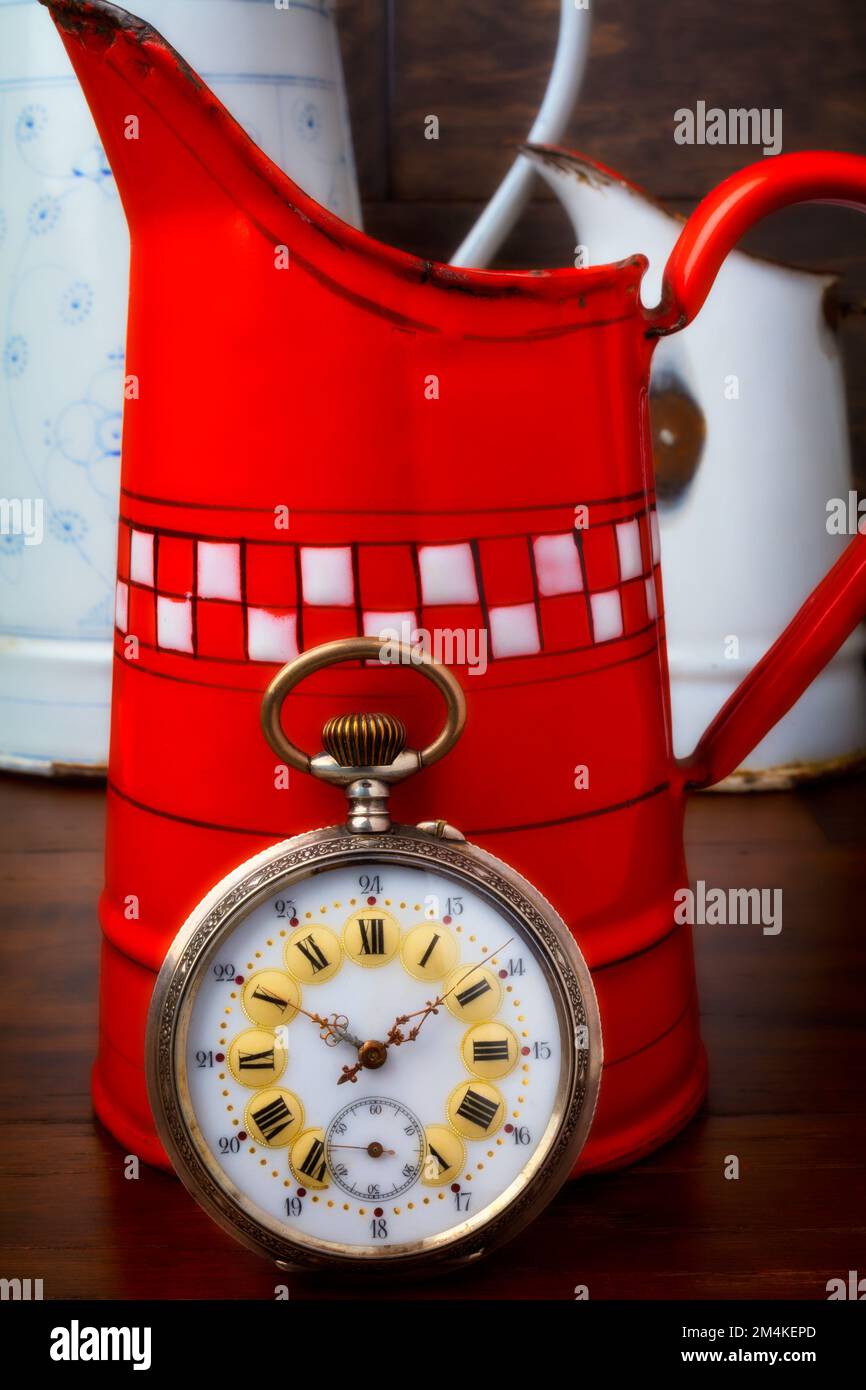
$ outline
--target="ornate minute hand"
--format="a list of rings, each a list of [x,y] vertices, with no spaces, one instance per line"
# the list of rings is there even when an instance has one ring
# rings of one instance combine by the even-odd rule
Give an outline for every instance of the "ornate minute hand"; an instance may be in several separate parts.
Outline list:
[[[408,1014],[398,1016],[387,1034],[384,1044],[374,1044],[381,1052],[381,1060],[377,1060],[375,1065],[380,1066],[384,1061],[388,1048],[416,1040],[424,1023],[429,1016],[437,1014],[448,997],[480,966],[482,962],[474,962],[446,992],[426,1004],[423,1008]],[[359,1061],[352,1067],[344,1066],[338,1083],[355,1082],[359,1073],[367,1064],[359,1054]],[[506,948],[514,938],[510,937],[488,957],[492,960]],[[417,1018],[419,1022],[413,1025],[407,1033],[402,1033],[402,1026]],[[363,1046],[370,1047],[371,1043]]]
[[[423,1024],[431,1014],[437,1014],[439,1009],[456,989],[484,963],[475,961],[445,993],[428,1002],[424,1008],[413,1013],[398,1017],[387,1036],[388,1046],[398,1046],[407,1041],[415,1041]],[[491,953],[491,960],[504,951],[514,938],[510,937]],[[420,1018],[419,1022],[404,1035],[399,1026],[409,1022],[414,1018]]]

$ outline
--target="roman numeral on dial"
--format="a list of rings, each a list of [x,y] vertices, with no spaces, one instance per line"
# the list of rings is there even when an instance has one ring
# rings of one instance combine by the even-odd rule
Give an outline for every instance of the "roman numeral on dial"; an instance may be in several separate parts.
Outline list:
[[[465,1161],[465,1147],[462,1140],[452,1129],[445,1125],[431,1125],[425,1130],[426,1150],[421,1173],[421,1182],[428,1186],[441,1186],[450,1182],[462,1171]]]
[[[249,1029],[233,1038],[229,1045],[227,1055],[228,1066],[236,1080],[249,1087],[261,1088],[275,1082],[283,1072],[287,1059],[287,1053],[279,1033],[262,1029]]]
[[[275,1008],[279,1011],[285,1009],[288,1003],[287,999],[273,993],[262,986],[257,986],[251,996],[253,999]]]
[[[480,979],[455,994],[457,1001],[463,1009],[486,993],[490,991],[491,987],[489,982],[484,979]]]
[[[295,1141],[291,1149],[290,1164],[295,1177],[300,1185],[315,1188],[323,1188],[329,1185],[329,1175],[325,1152],[325,1138],[323,1129],[316,1128],[304,1131]]]
[[[268,1143],[272,1143],[274,1139],[290,1126],[293,1116],[283,1097],[279,1096],[265,1105],[251,1112],[253,1118],[258,1129]]]
[[[481,1129],[486,1133],[489,1129],[492,1122],[499,1108],[499,1103],[469,1089],[465,1094],[463,1099],[457,1109],[456,1113]]]
[[[273,1071],[275,1056],[275,1051],[273,1047],[267,1050],[255,1053],[239,1051],[238,1060],[238,1066],[241,1071],[250,1070]]]
[[[292,1167],[292,1171],[301,1187],[327,1187],[329,1179],[328,1164],[325,1158],[325,1131],[320,1129],[303,1130],[292,1145],[292,1151],[289,1157]]]
[[[328,968],[330,963],[312,934],[296,943],[297,947],[309,964],[314,974],[320,973]]]
[[[285,948],[285,958],[286,966],[294,980],[303,985],[323,983],[339,971],[342,962],[343,954],[339,939],[330,928],[316,923],[297,928],[288,939]]]
[[[434,950],[441,938],[439,933],[434,933],[431,938],[419,962],[419,966],[423,969],[427,965]]]
[[[383,955],[385,951],[385,943],[384,920],[380,918],[358,919],[361,942],[361,952],[366,955]]]
[[[300,1099],[289,1091],[268,1088],[257,1092],[248,1103],[245,1114],[246,1128],[253,1140],[268,1147],[283,1148],[290,1144],[302,1129],[304,1109]]]
[[[503,1122],[505,1111],[505,1104],[502,1096],[495,1086],[480,1080],[461,1084],[451,1093],[447,1105],[447,1115],[452,1126],[465,1138],[477,1140],[494,1134]]]
[[[358,965],[368,968],[377,968],[391,960],[400,946],[400,928],[395,918],[376,904],[355,911],[347,920],[344,926],[342,941],[345,954]]]
[[[520,1045],[517,1037],[511,1029],[497,1020],[474,1024],[465,1035],[461,1047],[463,1059],[468,1069],[477,1076],[486,1079],[497,1079],[508,1074],[516,1067],[520,1054]]]
[[[428,919],[414,927],[403,937],[400,947],[402,963],[407,972],[416,979],[428,982],[444,980],[455,967],[459,957],[459,947],[455,937],[444,924]]]
[[[474,1022],[490,1019],[498,1012],[502,998],[502,990],[499,978],[485,966],[480,965],[473,967],[460,966],[452,972],[445,981],[445,1003],[450,1012],[459,1019]]]
[[[447,1159],[431,1144],[429,1146],[429,1152],[438,1168],[440,1174],[446,1170],[450,1165]]]
[[[280,970],[266,969],[255,973],[245,980],[241,992],[241,1001],[244,1011],[252,1022],[267,1027],[277,1027],[290,1022],[296,1017],[297,1007],[300,1002],[300,990],[297,983],[289,974]]]
[[[300,1165],[300,1171],[309,1178],[319,1181],[326,1175],[326,1164],[324,1158],[324,1143],[317,1138],[311,1145],[305,1157]]]

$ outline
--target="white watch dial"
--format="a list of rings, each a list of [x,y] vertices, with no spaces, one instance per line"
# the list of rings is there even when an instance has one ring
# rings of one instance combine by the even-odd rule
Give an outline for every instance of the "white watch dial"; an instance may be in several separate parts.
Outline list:
[[[178,1091],[184,1124],[219,1189],[255,1223],[283,1240],[318,1251],[377,1256],[463,1236],[468,1223],[483,1222],[520,1194],[522,1174],[551,1149],[560,1127],[574,1068],[575,1016],[542,944],[517,916],[470,881],[434,867],[370,856],[288,880],[218,934],[185,990],[177,1066],[182,1075]]]

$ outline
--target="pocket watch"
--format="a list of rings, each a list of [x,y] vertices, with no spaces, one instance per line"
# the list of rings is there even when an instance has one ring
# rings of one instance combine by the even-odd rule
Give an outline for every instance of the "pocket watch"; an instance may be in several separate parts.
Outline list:
[[[589,1131],[599,1088],[603,1047],[596,999],[588,968],[564,922],[530,882],[440,819],[413,826],[392,824],[387,806],[390,786],[447,754],[466,722],[463,691],[450,669],[393,643],[391,656],[431,680],[446,699],[446,721],[434,742],[421,751],[407,748],[403,724],[389,715],[360,713],[331,719],[322,732],[323,752],[311,757],[289,740],[280,717],[285,696],[309,673],[347,659],[385,659],[380,639],[358,637],[333,642],[305,653],[279,671],[262,700],[262,727],[271,747],[286,764],[343,788],[349,805],[345,823],[286,839],[241,864],[206,895],[179,931],[157,979],[148,1021],[146,1079],[161,1140],[187,1189],[229,1234],[281,1265],[398,1270],[451,1265],[476,1258],[515,1234],[551,1200],[574,1166]]]

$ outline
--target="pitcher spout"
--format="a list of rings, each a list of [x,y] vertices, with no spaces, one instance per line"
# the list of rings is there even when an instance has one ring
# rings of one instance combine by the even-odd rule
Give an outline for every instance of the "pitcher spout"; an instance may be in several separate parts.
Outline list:
[[[319,205],[266,156],[173,47],[150,25],[105,0],[39,0],[50,10],[87,98],[113,170],[129,223],[133,255],[148,241],[139,234],[146,226],[164,256],[180,242],[186,251],[219,228],[230,229],[234,249],[258,236],[312,274],[321,288],[335,290],[409,333],[440,333],[446,325],[463,326],[479,300],[494,301],[508,317],[507,304],[524,303],[529,317],[525,331],[544,333],[590,316],[589,296],[596,290],[622,307],[631,304],[647,261],[631,255],[624,264],[598,266],[577,274],[573,268],[547,271],[488,271],[454,267],[425,260],[369,238]],[[607,314],[610,306],[598,301],[591,307]],[[437,291],[449,291],[450,305]]]
[[[161,35],[104,0],[43,0],[55,19],[92,109],[118,182],[130,228],[132,251],[126,366],[139,394],[126,397],[121,484],[125,503],[171,499],[203,509],[198,534],[216,535],[226,523],[226,507],[260,511],[261,542],[273,537],[274,509],[292,503],[292,527],[304,508],[316,518],[335,508],[349,541],[357,542],[356,511],[373,516],[399,496],[404,511],[423,518],[434,508],[463,507],[470,473],[483,509],[494,496],[505,508],[568,498],[573,485],[563,434],[577,442],[592,413],[572,407],[600,347],[628,374],[644,372],[649,351],[639,306],[644,257],[583,269],[494,272],[436,264],[374,240],[319,206],[271,162]],[[612,454],[596,457],[587,445],[583,485],[589,496],[608,497]],[[356,458],[364,449],[376,467],[345,469],[336,496],[314,464],[322,457]],[[501,470],[490,432],[501,432],[520,457],[548,459],[545,470]],[[640,423],[637,412],[625,425],[615,419],[609,432],[627,464]],[[179,456],[177,434],[194,426],[193,443]],[[418,395],[431,405],[420,422],[414,413]],[[402,449],[391,448],[396,423]]]
[[[525,155],[552,189],[569,217],[579,242],[584,264],[625,257],[639,247],[648,257],[650,266],[642,287],[644,302],[652,305],[658,301],[664,263],[684,224],[684,219],[672,213],[640,188],[615,171],[585,155],[550,146],[528,145],[523,147]]]
[[[177,208],[195,206],[202,212],[241,203],[244,183],[284,177],[241,128],[188,63],[151,24],[104,0],[39,0],[51,14],[85,94],[109,160],[127,216],[133,245],[140,221],[157,213],[168,216]],[[326,226],[340,221],[286,179],[307,216]]]

